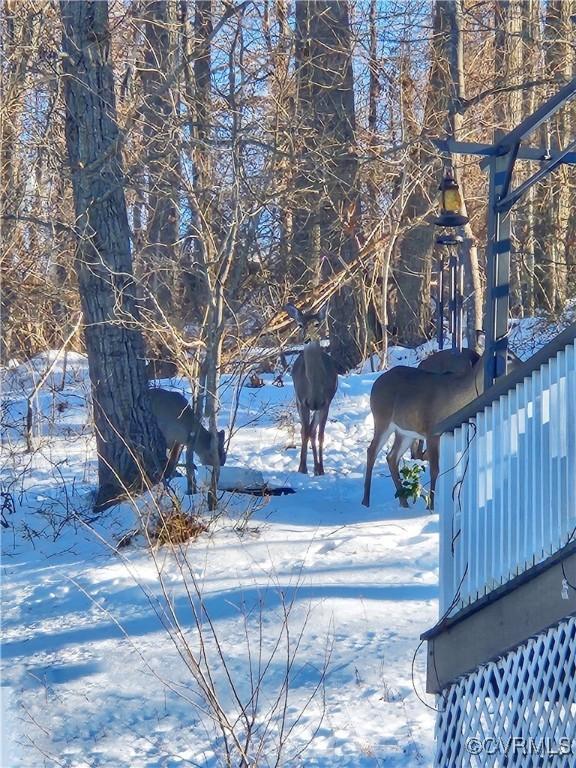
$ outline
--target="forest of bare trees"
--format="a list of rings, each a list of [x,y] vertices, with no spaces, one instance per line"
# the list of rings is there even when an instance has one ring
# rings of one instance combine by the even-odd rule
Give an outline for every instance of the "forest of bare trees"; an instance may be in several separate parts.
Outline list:
[[[47,348],[57,348],[72,334],[72,348],[89,353],[100,455],[130,480],[136,455],[152,478],[158,474],[159,437],[151,427],[146,404],[135,409],[146,387],[145,358],[174,360],[191,381],[202,380],[212,427],[216,425],[218,375],[250,346],[275,346],[291,329],[282,308],[289,300],[316,309],[329,298],[330,352],[343,373],[377,351],[383,360],[389,339],[411,346],[433,335],[437,253],[434,226],[438,184],[447,163],[454,167],[471,221],[463,229],[466,326],[471,333],[481,324],[484,284],[487,182],[476,157],[443,157],[429,140],[437,136],[487,142],[515,125],[576,72],[574,0],[363,0],[317,1],[116,0],[78,3],[35,0],[3,0],[0,201],[2,276],[2,360],[25,360]],[[574,185],[563,166],[531,190],[514,213],[511,314],[560,316],[576,293]],[[574,106],[566,106],[533,140],[553,149],[567,145]],[[119,429],[124,437],[124,455],[106,453]],[[523,163],[520,173],[533,174],[532,163]]]

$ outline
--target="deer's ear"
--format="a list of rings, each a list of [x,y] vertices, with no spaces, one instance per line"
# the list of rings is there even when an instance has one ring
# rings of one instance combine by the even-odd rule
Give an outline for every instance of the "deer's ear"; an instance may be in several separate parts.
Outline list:
[[[293,304],[290,303],[285,306],[285,310],[289,316],[299,324],[303,324],[303,316],[300,310]]]

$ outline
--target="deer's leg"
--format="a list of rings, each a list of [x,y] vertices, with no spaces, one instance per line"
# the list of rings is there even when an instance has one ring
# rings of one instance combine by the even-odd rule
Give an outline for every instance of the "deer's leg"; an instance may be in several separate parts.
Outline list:
[[[313,455],[314,469],[314,475],[322,474],[319,472],[318,449],[317,441],[318,425],[318,413],[316,410],[312,415],[310,423],[310,428],[309,432],[310,436],[310,441]]]
[[[164,473],[164,478],[168,479],[174,475],[175,469],[183,446],[179,444],[175,444],[170,450],[166,466]]]
[[[427,459],[426,449],[425,449],[423,440],[414,440],[411,447],[411,455],[412,459],[422,461]]]
[[[194,463],[194,450],[196,442],[196,437],[195,433],[191,433],[190,437],[187,443],[186,452],[186,459],[187,495],[192,495],[197,492],[197,488],[195,474],[196,466]]]
[[[430,478],[430,493],[428,507],[429,511],[434,509],[434,501],[435,487],[439,471],[439,452],[440,436],[435,436],[427,439],[427,451],[429,460]]]
[[[387,460],[396,489],[400,492],[402,489],[402,484],[399,471],[399,461],[406,451],[411,442],[411,438],[402,434],[397,432],[395,436],[395,440],[392,448],[387,456]],[[399,496],[400,507],[408,508],[408,502],[406,498]]]
[[[376,459],[380,451],[388,439],[393,429],[389,426],[384,429],[375,426],[374,436],[367,450],[367,457],[365,478],[364,487],[364,494],[362,504],[368,508],[370,505],[370,492],[373,467]]]
[[[329,410],[329,405],[319,411],[318,436],[318,450],[319,454],[318,463],[318,471],[314,473],[320,475],[324,475],[323,458],[323,450],[325,426],[327,421]]]
[[[303,474],[307,474],[307,455],[308,443],[310,432],[310,410],[305,405],[298,403],[298,410],[301,423],[301,447],[300,462],[298,471]]]

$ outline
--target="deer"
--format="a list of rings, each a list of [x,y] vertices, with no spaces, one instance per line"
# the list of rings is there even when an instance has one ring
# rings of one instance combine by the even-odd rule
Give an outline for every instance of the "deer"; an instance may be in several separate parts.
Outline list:
[[[461,375],[465,373],[479,360],[480,356],[477,352],[469,348],[464,348],[457,352],[450,350],[440,350],[430,355],[419,363],[418,369],[442,374],[451,373]],[[427,459],[422,440],[413,441],[411,452],[412,458],[422,460]],[[507,366],[508,372],[516,370],[523,362],[509,349],[507,355]],[[483,331],[476,331],[478,339],[483,335]]]
[[[178,367],[176,363],[168,360],[150,359],[146,365],[146,375],[149,380],[168,378],[172,378],[178,375]]]
[[[193,409],[186,398],[180,393],[159,388],[154,388],[149,390],[152,411],[164,436],[169,454],[164,474],[166,478],[173,476],[182,448],[186,445],[186,461],[187,495],[193,494],[195,490],[194,472],[195,468],[193,457],[195,452],[203,465],[213,466],[212,441],[212,435],[200,422],[195,415]],[[225,436],[224,430],[219,430],[218,435],[218,454],[220,467],[226,463],[226,452],[224,444]]]
[[[474,349],[464,348],[457,353],[451,350],[440,350],[428,356],[419,363],[418,369],[441,374],[450,373],[461,375],[467,372],[478,360],[480,356]],[[412,442],[411,451],[411,458],[419,460],[423,460],[427,458],[423,440],[416,440]]]
[[[324,475],[323,454],[324,434],[330,406],[338,387],[338,374],[336,362],[320,348],[319,329],[326,319],[326,305],[317,312],[306,314],[292,304],[288,304],[285,308],[289,316],[299,325],[304,343],[304,348],[293,364],[292,375],[296,397],[297,408],[301,425],[301,447],[299,473],[308,474],[307,463],[308,441],[311,443],[314,462],[314,476]]]
[[[478,396],[483,390],[484,370],[483,357],[479,357],[473,365],[469,365],[463,373],[438,373],[406,366],[397,366],[382,374],[374,383],[370,397],[370,406],[374,421],[374,436],[367,450],[367,460],[362,505],[369,507],[373,466],[380,451],[394,432],[395,437],[393,445],[386,456],[396,490],[401,492],[402,486],[399,471],[399,461],[412,441],[416,439],[426,440],[430,469],[430,490],[428,508],[433,511],[435,486],[439,470],[439,448],[440,436],[434,432],[435,425],[462,408]],[[400,495],[401,507],[408,507],[408,501]]]

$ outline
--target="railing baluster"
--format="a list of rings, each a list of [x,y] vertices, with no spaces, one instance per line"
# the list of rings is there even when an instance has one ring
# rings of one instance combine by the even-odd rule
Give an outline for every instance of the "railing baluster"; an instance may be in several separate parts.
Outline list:
[[[502,566],[502,552],[501,521],[500,517],[502,510],[504,476],[502,441],[503,414],[500,401],[497,400],[493,402],[491,410],[490,429],[492,441],[491,474],[492,482],[492,501],[488,523],[487,548],[488,548],[487,557],[488,569],[487,573],[486,586],[487,592],[499,584],[499,573]]]
[[[454,577],[456,573],[455,568],[455,562],[452,552],[452,506],[449,488],[450,480],[453,476],[454,458],[454,435],[446,432],[441,439],[439,483],[439,490],[438,499],[440,508],[439,513],[440,541],[440,615],[444,614],[454,597],[455,589]]]
[[[543,414],[543,400],[542,369],[534,373],[534,419],[535,441],[533,461],[534,490],[533,517],[534,535],[532,552],[533,556],[533,563],[542,559],[542,551],[544,531],[543,496],[543,474],[542,470],[543,436],[542,422]]]
[[[462,519],[463,513],[468,507],[466,496],[467,483],[464,481],[468,479],[467,456],[466,452],[467,442],[466,433],[467,429],[467,425],[463,425],[456,431],[458,440],[458,446],[456,454],[457,466],[457,472],[455,476],[458,480],[458,485],[452,489],[454,496],[455,522],[454,529],[454,536],[458,535],[454,543],[457,559],[456,579],[458,584],[463,579],[466,572],[466,565],[468,557],[468,553],[465,542],[463,540]],[[467,584],[463,583],[461,589],[467,589]]]
[[[567,543],[571,538],[575,525],[574,518],[576,502],[576,376],[576,342],[566,348],[566,367],[567,371],[566,382],[566,422],[567,428],[566,435],[567,477],[567,502],[563,522],[564,530],[563,543]]]
[[[476,542],[476,552],[472,543],[469,565],[473,570],[472,599],[475,600],[481,587],[481,580],[483,580],[483,570],[485,559],[485,521],[487,504],[488,480],[487,453],[486,412],[487,408],[483,413],[478,414],[477,422],[478,428],[478,460],[480,493],[478,506],[471,511],[473,523],[473,538]]]
[[[551,398],[550,377],[550,363],[542,366],[542,439],[540,459],[540,470],[542,478],[542,519],[543,525],[542,534],[542,549],[541,558],[543,559],[552,553],[551,540],[552,522],[551,499],[551,469],[550,440],[550,402]]]
[[[561,460],[561,437],[562,427],[560,415],[560,376],[559,355],[550,360],[549,366],[550,378],[549,449],[548,457],[549,465],[548,471],[550,476],[549,504],[550,512],[550,527],[549,534],[550,548],[549,555],[559,548],[560,529],[559,522],[561,499],[561,474],[560,470]]]
[[[468,462],[467,475],[467,481],[464,485],[467,490],[465,498],[466,502],[465,510],[473,510],[476,517],[471,524],[463,525],[463,536],[466,542],[466,559],[464,566],[468,568],[466,582],[467,594],[471,596],[472,568],[475,556],[476,539],[473,525],[477,523],[477,512],[479,505],[479,499],[478,438],[476,421],[464,426]],[[470,523],[464,515],[463,523]]]

